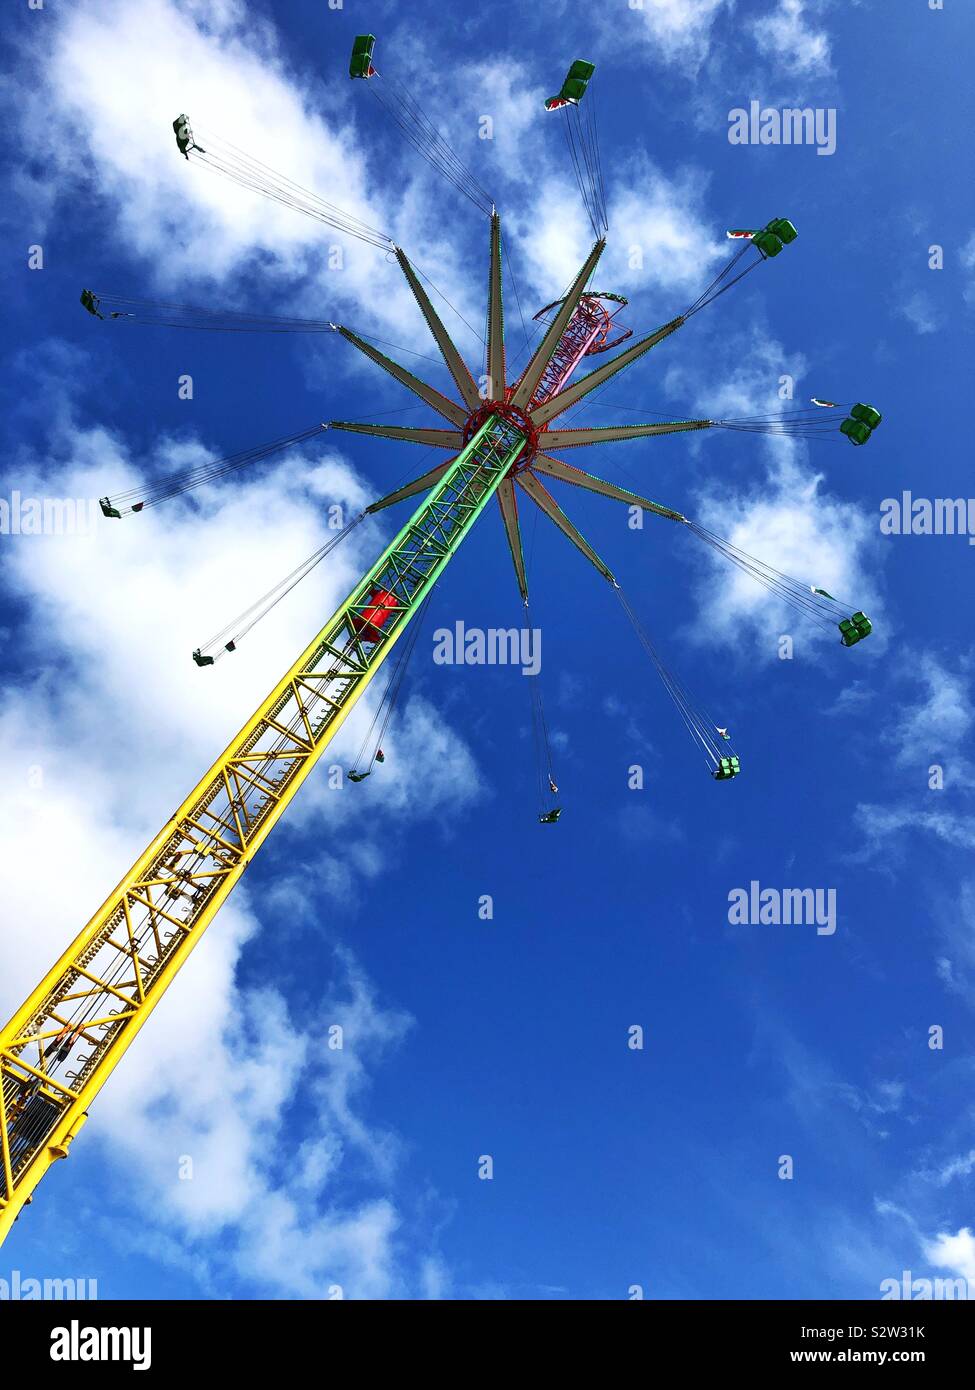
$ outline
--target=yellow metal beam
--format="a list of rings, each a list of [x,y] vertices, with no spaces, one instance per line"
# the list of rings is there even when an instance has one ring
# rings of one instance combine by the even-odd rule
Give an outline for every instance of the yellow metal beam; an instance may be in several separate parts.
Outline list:
[[[289,669],[0,1033],[0,1242],[52,1162],[66,1156],[93,1099],[146,1022],[147,1018],[359,699],[524,445],[524,436],[493,417],[484,424],[345,602]],[[63,1019],[66,1001],[86,999],[86,1015],[76,1023]],[[384,619],[376,616],[377,591],[394,600]]]

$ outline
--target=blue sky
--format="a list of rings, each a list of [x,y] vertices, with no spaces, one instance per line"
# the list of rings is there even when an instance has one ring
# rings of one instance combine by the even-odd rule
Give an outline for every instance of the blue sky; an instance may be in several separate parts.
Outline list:
[[[558,497],[607,561],[683,679],[733,728],[744,774],[729,786],[709,780],[608,587],[544,520],[524,519],[564,815],[554,831],[536,826],[528,688],[514,668],[438,667],[422,634],[382,775],[331,791],[326,766],[348,764],[363,728],[355,723],[292,808],[96,1103],[69,1162],[56,1167],[4,1247],[0,1273],[97,1279],[100,1297],[347,1297],[626,1298],[878,1297],[885,1278],[975,1276],[972,1010],[975,1005],[972,551],[965,536],[881,535],[885,497],[967,498],[972,484],[962,429],[975,309],[975,206],[958,157],[972,114],[967,72],[974,19],[958,1],[646,0],[642,8],[509,3],[503,9],[383,4],[48,3],[15,19],[18,163],[6,173],[5,497],[91,497],[332,418],[427,419],[405,392],[336,337],[226,336],[95,324],[78,306],[79,288],[338,321],[426,356],[434,351],[413,301],[381,254],[187,166],[174,151],[170,123],[179,110],[388,231],[472,324],[483,318],[488,223],[400,142],[366,89],[344,76],[352,35],[367,28],[497,201],[525,313],[555,299],[592,245],[558,129],[540,107],[575,56],[591,57],[610,213],[600,286],[629,296],[628,323],[646,331],[687,307],[726,255],[725,228],[791,217],[800,239],[612,385],[579,420],[615,424],[649,412],[748,414],[775,408],[784,374],[796,393],[876,402],[885,420],[867,449],[713,432],[608,446],[572,460],[703,520],[793,574],[842,587],[876,622],[873,638],[849,652],[743,586],[667,523],[630,530],[625,507],[582,494]],[[226,662],[199,672],[188,653],[324,540],[327,504],[356,509],[431,464],[407,446],[336,435],[191,497],[79,536],[0,536],[3,1005],[11,1013],[392,532],[361,531]],[[520,603],[495,508],[483,517],[434,594],[428,625],[515,625]],[[728,112],[750,103],[836,109],[837,149],[729,144]],[[835,890],[837,928],[729,924],[729,893],[750,885]],[[511,286],[506,289],[509,353],[523,340]],[[481,344],[444,311],[474,367]],[[347,1033],[342,1054],[325,1046],[334,1022]],[[632,764],[645,768],[644,790],[627,789]]]

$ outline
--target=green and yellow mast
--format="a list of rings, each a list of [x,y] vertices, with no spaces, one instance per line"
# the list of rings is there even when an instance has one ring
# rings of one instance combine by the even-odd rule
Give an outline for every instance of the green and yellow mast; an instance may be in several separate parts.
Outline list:
[[[505,381],[500,218],[492,214],[489,283],[487,399],[482,396],[403,252],[396,255],[458,390],[460,401],[448,398],[345,328],[338,331],[439,413],[449,428],[420,429],[335,423],[335,427],[444,447],[454,457],[368,508],[371,513],[425,492],[415,512],[170,818],[0,1033],[0,1241],[54,1161],[66,1157],[95,1097],[400,637],[489,502],[497,493],[522,596],[528,597],[515,490],[535,501],[612,584],[613,576],[541,483],[539,472],[680,520],[679,514],[550,457],[543,450],[549,420],[620,370],[679,326],[677,319],[568,388],[568,373],[560,372],[560,391],[548,396],[537,388],[554,357],[570,344],[580,364],[578,321],[587,314],[585,288],[604,246],[597,242],[520,378],[510,388]],[[690,421],[660,425],[557,432],[560,448],[694,427]]]

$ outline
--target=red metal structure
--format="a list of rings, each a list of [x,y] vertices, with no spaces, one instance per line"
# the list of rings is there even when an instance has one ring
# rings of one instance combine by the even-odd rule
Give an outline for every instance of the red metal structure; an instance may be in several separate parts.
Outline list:
[[[628,301],[617,294],[590,292],[582,296],[551,359],[540,380],[530,403],[532,408],[559,392],[584,357],[605,351],[620,344],[632,335],[632,330],[626,330],[610,343],[609,336],[613,320]],[[564,301],[557,299],[534,315],[536,322]],[[603,301],[617,304],[611,312]]]

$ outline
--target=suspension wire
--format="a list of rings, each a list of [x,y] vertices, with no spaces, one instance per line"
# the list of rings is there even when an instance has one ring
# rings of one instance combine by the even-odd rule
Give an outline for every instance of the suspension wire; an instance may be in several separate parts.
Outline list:
[[[450,144],[424,113],[407,87],[392,79],[381,78],[381,82],[388,83],[401,104],[415,123],[416,131],[403,124],[394,112],[390,112],[418,151],[485,214],[490,215],[493,209],[493,200],[469,169],[463,164]],[[380,85],[376,84],[372,89],[378,98],[382,100]],[[417,133],[420,139],[413,138]]]
[[[836,629],[838,612],[847,615],[854,609],[845,602],[815,586],[805,584],[747,553],[732,543],[693,521],[684,521],[690,531],[784,602],[809,618],[824,630]]]
[[[714,301],[769,257],[752,241],[744,241],[741,247],[692,304],[681,316],[686,320]],[[756,250],[758,257],[724,285],[720,284],[737,265],[750,249]]]
[[[486,295],[483,316],[484,332],[482,340],[483,345],[482,368],[482,377],[485,382],[489,382],[493,390],[495,385],[490,379],[489,343],[491,334],[491,297],[490,292]],[[503,332],[502,333],[502,354],[504,353]],[[502,321],[503,319],[503,307],[502,309]]]
[[[354,330],[359,337],[374,344],[389,348],[397,352],[406,354],[442,367],[443,363],[443,358],[435,358],[404,346],[396,344],[373,335],[367,334],[359,330]]]
[[[421,109],[410,91],[404,85],[393,79],[381,77],[375,70],[367,84],[376,99],[416,151],[440,174],[483,213],[489,216],[493,209],[493,201],[471,172],[461,161],[452,147]],[[392,100],[387,100],[384,89],[385,85],[389,87]]]
[[[205,148],[193,143],[186,152],[193,161],[206,164],[214,171],[273,200],[388,252],[397,250],[392,238],[322,199],[312,191],[272,169],[212,132],[201,129],[200,133],[206,142]],[[444,301],[476,337],[477,332],[433,281],[412,261],[414,269]],[[487,211],[491,212],[493,205],[488,198]]]
[[[716,427],[734,431],[803,438],[829,438],[834,442],[840,442],[839,426],[847,416],[849,408],[835,403],[829,407],[818,407],[811,410],[804,408],[770,414],[711,421]]]
[[[433,281],[412,259],[410,263],[415,272],[426,282],[479,341],[486,346],[486,330],[483,336],[460,312],[444,293]]]
[[[579,149],[576,130],[573,125],[570,114],[571,108],[566,106],[565,113],[564,130],[576,179],[594,236],[598,239],[599,233],[599,218],[594,206],[594,197],[591,184],[584,175],[582,165],[582,153]]]
[[[548,762],[548,751],[544,738],[543,716],[540,711],[539,694],[537,688],[538,676],[528,677],[530,691],[532,730],[534,752],[536,789],[539,814],[544,814],[546,809],[544,775]]]
[[[586,103],[586,122],[584,126],[582,112],[576,107],[576,120],[582,137],[581,143],[593,191],[593,199],[600,225],[604,234],[608,231],[608,214],[603,183],[601,162],[596,121],[596,110],[593,95],[594,83],[590,82]]]
[[[328,202],[312,191],[268,166],[212,132],[200,129],[203,145],[194,142],[186,152],[192,162],[203,164],[213,171],[239,185],[380,249],[392,249],[394,244],[388,235],[372,227],[361,219]]]
[[[692,312],[704,302],[711,293],[747,253],[749,249],[756,249],[753,242],[747,241],[742,244],[731,258],[711,281],[694,302],[687,312],[688,314]]]
[[[382,412],[375,411],[361,417],[348,417],[347,423],[373,422],[379,418],[413,412],[429,408],[423,402],[416,405],[405,405]]]
[[[123,515],[137,512],[215,480],[249,465],[263,460],[286,449],[302,444],[323,433],[328,426],[319,423],[293,434],[183,471],[154,483],[144,484],[102,499],[111,509],[107,514]]]
[[[513,269],[506,238],[502,235],[501,240],[501,245],[507,266],[519,313],[524,337],[524,346],[526,353],[530,351],[530,337]]]
[[[836,443],[837,426],[849,413],[849,407],[837,404],[836,408],[829,411],[818,409],[808,412],[804,409],[775,413],[764,416],[738,417],[726,419],[712,419],[708,422],[712,427],[735,431],[804,438],[829,438]],[[612,409],[642,416],[655,416],[663,420],[674,421],[673,412],[664,411],[615,403],[605,403]],[[678,420],[690,420],[695,417],[679,416]]]
[[[603,169],[600,143],[598,139],[596,109],[592,82],[587,91],[591,129],[592,147],[594,151],[600,198],[603,216],[604,227],[608,232],[608,207]]]
[[[650,657],[666,691],[670,696],[694,744],[703,753],[710,772],[716,770],[722,759],[734,755],[730,741],[718,735],[718,727],[704,708],[692,698],[684,685],[666,665],[622,589],[616,584],[616,592],[626,615],[643,647]]]
[[[296,568],[196,650],[197,655],[211,655],[214,661],[219,660],[225,653],[234,651],[244,637],[264,618],[345,539],[362,523],[368,513],[362,512],[314,552]]]
[[[544,710],[541,685],[541,673],[525,677],[529,681],[531,704],[533,739],[535,754],[536,775],[540,814],[545,814],[548,801],[559,792],[555,776],[549,730]],[[526,625],[530,632],[532,624],[528,597],[523,600]]]
[[[278,315],[260,315],[237,311],[176,304],[87,291],[83,293],[90,298],[90,312],[100,319],[144,326],[162,326],[206,331],[272,333],[328,333],[337,331],[337,325],[329,320],[316,320]],[[358,336],[370,342],[440,365],[439,359],[356,329]],[[112,305],[124,306],[113,310]]]
[[[335,331],[335,325],[330,322],[280,315],[260,315],[237,311],[202,307],[85,291],[86,296],[90,292],[95,316],[111,321],[149,326],[161,326],[228,332],[318,333]]]
[[[597,155],[589,140],[595,140],[594,127],[591,135],[582,122],[577,103],[562,108],[565,118],[563,128],[573,170],[582,200],[594,234],[597,240],[608,230],[604,207],[601,201],[598,177]]]
[[[408,632],[393,661],[381,698],[350,771],[358,773],[362,777],[369,775],[379,755],[402,691],[407,671],[435,589],[436,583],[424,598]],[[374,743],[374,748],[364,769],[362,765],[366,756],[366,749]]]
[[[598,175],[598,164],[594,147],[595,131],[591,118],[593,110],[587,102],[585,119],[579,106],[575,107],[575,118],[576,132],[589,187],[591,202],[596,215],[597,224],[605,230],[605,212],[602,206]]]
[[[329,320],[316,320],[278,315],[260,315],[237,311],[169,303],[91,292],[95,315],[107,320],[141,325],[176,327],[197,330],[230,332],[325,333],[337,331],[337,325]],[[438,364],[441,360],[356,329],[358,336],[370,342]],[[126,307],[112,310],[113,305]],[[104,314],[99,312],[102,307],[108,311]]]

